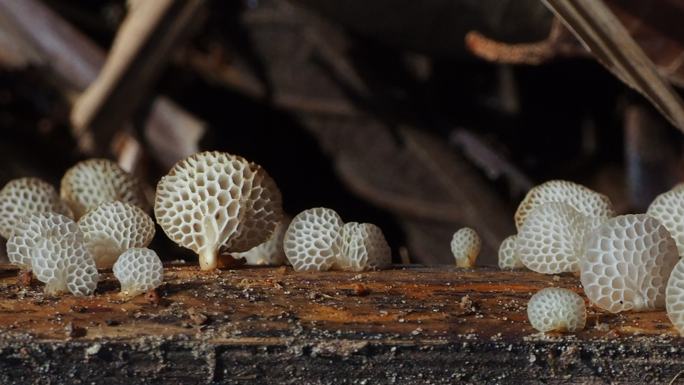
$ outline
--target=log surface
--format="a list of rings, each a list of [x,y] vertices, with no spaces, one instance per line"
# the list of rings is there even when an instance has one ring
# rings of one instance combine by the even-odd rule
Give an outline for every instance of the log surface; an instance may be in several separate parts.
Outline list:
[[[507,272],[486,268],[464,270],[449,266],[427,268],[412,266],[377,272],[357,273],[295,273],[289,268],[247,268],[200,273],[195,266],[167,267],[159,305],[149,304],[143,296],[124,303],[117,297],[118,283],[106,272],[95,296],[84,299],[67,295],[55,299],[44,296],[40,284],[25,289],[17,285],[16,270],[0,269],[0,384],[130,384],[205,384],[209,383],[356,384],[547,383],[551,384],[618,383],[669,383],[684,366],[683,343],[663,312],[608,314],[589,306],[587,328],[577,334],[539,334],[527,323],[526,302],[539,289],[551,286],[570,288],[582,293],[578,279],[572,275],[546,276],[530,272]]]

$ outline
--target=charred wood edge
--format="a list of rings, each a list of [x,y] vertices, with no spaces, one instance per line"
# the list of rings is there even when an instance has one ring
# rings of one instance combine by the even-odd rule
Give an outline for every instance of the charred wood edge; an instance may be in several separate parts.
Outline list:
[[[105,60],[104,51],[98,47],[94,43],[51,10],[37,0],[0,0],[0,30],[22,50],[18,54],[25,57],[25,62],[36,65],[47,73],[48,80],[54,80],[67,99],[73,102],[75,94],[84,90],[94,81]],[[161,141],[180,136],[183,132],[190,132],[200,137],[204,130],[204,123],[166,98],[156,96],[145,125],[149,144],[155,157],[163,158],[163,151],[170,146]],[[105,148],[108,143],[97,143],[96,148]],[[168,166],[169,161],[161,163]]]

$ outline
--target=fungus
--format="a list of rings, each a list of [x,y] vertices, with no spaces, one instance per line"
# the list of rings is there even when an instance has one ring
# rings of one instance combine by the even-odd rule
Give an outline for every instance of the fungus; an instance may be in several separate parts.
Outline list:
[[[667,284],[666,293],[666,309],[668,317],[680,334],[684,336],[684,259],[680,259],[672,271]]]
[[[260,244],[245,252],[232,253],[231,255],[237,259],[244,258],[247,265],[268,265],[275,266],[285,264],[287,260],[283,248],[283,240],[289,221],[281,221],[276,227],[275,231],[268,240]]]
[[[339,235],[343,222],[337,213],[329,208],[318,207],[303,211],[294,217],[285,233],[283,245],[286,256],[290,263],[296,271],[325,271],[333,267],[340,252],[341,247]]]
[[[599,307],[613,313],[629,310],[643,311],[661,308],[665,305],[665,292],[667,280],[679,257],[676,244],[665,227],[656,219],[644,214],[619,216],[606,221],[587,236],[585,256],[580,263],[581,271],[581,281],[586,294],[590,301]]]
[[[511,235],[503,240],[499,248],[498,255],[498,264],[501,269],[520,269],[526,266],[521,261],[517,254],[516,249],[516,245],[517,235]]]
[[[8,255],[11,261],[21,266],[25,266],[29,263],[34,274],[38,280],[45,283],[45,294],[54,295],[69,291],[73,294],[83,296],[92,294],[98,283],[98,273],[93,259],[84,244],[83,237],[76,223],[71,219],[60,214],[50,212],[32,215],[22,220],[8,242]]]
[[[527,306],[527,312],[528,318],[532,327],[541,332],[557,331],[562,332],[568,331],[573,332],[584,329],[586,321],[586,310],[584,300],[576,293],[570,290],[562,288],[545,288],[534,294],[530,299]]]
[[[655,218],[668,230],[676,242],[680,256],[684,256],[684,187],[677,185],[675,188],[657,196],[650,205],[646,213]]]
[[[565,272],[579,272],[579,262],[583,254],[584,240],[587,229],[587,218],[568,204],[560,202],[551,202],[536,206],[530,211],[518,234],[516,242],[516,253],[521,262],[529,269],[539,273],[548,274],[555,274]]]
[[[615,215],[612,204],[607,196],[594,191],[584,186],[569,181],[561,180],[552,180],[546,182],[531,189],[520,204],[517,209],[514,217],[517,229],[520,230],[530,212],[536,207],[544,203],[553,202],[563,202],[568,204],[582,214],[589,218],[592,228],[597,226],[607,219]]]
[[[61,181],[61,197],[69,205],[77,219],[103,203],[119,201],[135,205],[148,212],[148,205],[141,185],[138,179],[120,168],[115,162],[105,159],[89,159],[78,163],[67,171]]]
[[[47,212],[53,212],[61,214],[71,218],[73,214],[69,207],[61,200],[57,191],[52,185],[37,178],[28,177],[11,180],[0,191],[0,236],[9,239],[20,220],[25,217],[35,214]]]
[[[125,299],[129,299],[154,289],[163,284],[163,266],[161,260],[153,250],[145,248],[131,248],[122,253],[114,264],[113,269],[114,276],[119,280],[121,287],[121,291],[120,295]]]
[[[468,227],[464,227],[455,232],[453,235],[450,245],[452,253],[455,259],[456,264],[458,267],[469,268],[474,266],[481,249],[481,240],[476,231]]]
[[[148,246],[155,234],[155,228],[153,220],[142,209],[129,204],[117,201],[102,204],[79,219],[78,224],[80,229],[83,234],[86,245],[94,259],[98,268],[102,269],[111,268],[120,254],[131,248],[139,248]]]
[[[335,263],[334,267],[341,270],[358,272],[363,271],[381,269],[386,267],[391,264],[391,250],[381,230],[378,226],[368,223],[349,222],[343,225],[340,231],[339,238],[340,250]]]
[[[157,221],[169,238],[179,245],[192,250],[198,254],[201,269],[208,270],[217,268],[217,255],[220,248],[230,253],[246,251],[267,240],[273,233],[277,224],[282,218],[281,195],[275,183],[261,167],[238,156],[219,152],[203,152],[191,156],[179,162],[160,181],[157,186],[154,211]]]

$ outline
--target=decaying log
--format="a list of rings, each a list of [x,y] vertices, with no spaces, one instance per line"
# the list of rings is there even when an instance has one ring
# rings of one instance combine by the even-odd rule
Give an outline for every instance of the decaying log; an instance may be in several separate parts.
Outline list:
[[[528,272],[506,272],[485,268],[464,270],[449,266],[426,268],[415,266],[365,273],[295,273],[289,268],[256,268],[200,273],[195,266],[167,267],[159,305],[149,303],[143,295],[126,304],[117,298],[118,286],[111,274],[104,274],[95,297],[81,298],[66,295],[57,299],[43,296],[41,287],[19,288],[15,271],[0,271],[0,382],[4,384],[51,383],[164,384],[250,383],[317,384],[361,383],[387,384],[520,383],[572,384],[595,383],[666,383],[684,368],[684,350],[664,312],[608,314],[590,307],[586,330],[572,335],[536,334],[527,321],[525,306],[532,293],[549,286],[565,287],[581,293],[578,279],[569,275],[554,277]]]

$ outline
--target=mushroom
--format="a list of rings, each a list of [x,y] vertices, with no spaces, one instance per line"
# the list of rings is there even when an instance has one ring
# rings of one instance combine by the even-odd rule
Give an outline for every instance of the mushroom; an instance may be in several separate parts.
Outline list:
[[[532,327],[541,332],[557,331],[562,332],[568,331],[573,332],[584,329],[586,321],[586,310],[584,300],[576,293],[570,290],[562,288],[544,288],[533,295],[530,299],[527,306],[527,312],[528,318]]]
[[[320,207],[316,207],[301,212],[294,217],[285,233],[283,245],[286,257],[296,271],[325,271],[334,266],[341,249],[339,235],[343,222],[337,213],[332,209]]]
[[[246,251],[266,241],[273,233],[283,214],[280,193],[275,183],[263,168],[238,156],[215,151],[195,154],[179,162],[160,181],[157,186],[154,211],[157,221],[168,237],[179,245],[192,250],[199,255],[200,266],[203,271],[217,268],[217,255],[220,248],[230,253]]]
[[[568,204],[579,212],[589,218],[592,229],[607,219],[615,215],[614,209],[608,197],[579,184],[573,182],[562,180],[552,180],[546,182],[531,189],[520,204],[517,209],[514,217],[517,229],[520,230],[527,217],[532,210],[539,205],[550,202],[563,202]]]
[[[499,248],[498,255],[498,264],[501,270],[505,269],[509,270],[518,269],[524,268],[525,266],[520,260],[516,252],[516,245],[517,235],[511,235],[503,240]]]
[[[583,255],[585,234],[588,228],[588,219],[568,204],[560,202],[552,202],[539,205],[530,211],[517,236],[516,243],[516,254],[522,263],[529,269],[539,273],[548,274],[555,274],[565,272],[579,272],[579,262]]]
[[[284,253],[283,246],[283,241],[286,229],[289,224],[289,220],[279,222],[272,236],[266,241],[245,252],[239,252],[230,254],[235,258],[244,258],[246,262],[246,265],[258,266],[259,265],[269,265],[274,266],[286,264],[287,259]]]
[[[11,180],[0,191],[0,236],[9,239],[17,225],[21,219],[32,214],[51,212],[59,213],[71,218],[73,214],[69,207],[61,200],[58,193],[54,187],[48,183],[38,178],[27,177]]]
[[[79,219],[78,224],[83,235],[86,246],[93,257],[99,269],[111,268],[120,254],[131,248],[147,247],[154,237],[155,231],[154,221],[141,208],[125,203],[116,201],[102,204]]]
[[[476,231],[468,227],[463,227],[453,234],[453,235],[450,245],[452,253],[455,259],[456,264],[458,267],[469,268],[474,266],[481,249],[481,240]]]
[[[103,203],[117,201],[128,203],[139,207],[148,212],[149,208],[141,184],[136,178],[119,167],[115,162],[105,159],[90,159],[77,163],[66,172],[61,181],[61,197],[69,205],[77,219]]]
[[[665,307],[665,292],[668,278],[679,258],[676,244],[665,227],[656,219],[645,214],[619,216],[606,221],[587,236],[585,256],[580,263],[581,273],[580,278],[586,294],[590,301],[599,307],[613,313],[629,310],[644,311]]]
[[[29,260],[31,269],[38,280],[45,283],[45,294],[54,295],[69,291],[73,294],[83,296],[92,294],[98,283],[98,273],[93,259],[85,246],[82,235],[76,223],[71,219],[60,214],[50,212],[48,213],[35,214],[25,218],[19,225],[8,242],[8,256],[12,262],[25,266]]]
[[[121,291],[120,295],[125,299],[129,299],[154,289],[163,284],[163,266],[161,261],[157,254],[153,250],[146,248],[131,248],[122,253],[114,264],[113,269],[114,276],[119,280],[121,287]]]
[[[655,218],[668,230],[676,242],[680,256],[684,256],[684,190],[683,186],[677,185],[671,190],[657,196],[650,205],[646,213]]]
[[[349,222],[343,225],[340,231],[339,237],[340,250],[334,265],[335,268],[346,271],[353,271],[357,272],[369,270],[375,270],[385,268],[391,264],[391,250],[381,230],[378,226],[368,223]]]
[[[680,334],[680,335],[684,336],[684,259],[680,259],[677,263],[672,271],[668,280],[666,291],[666,309],[668,317]]]

